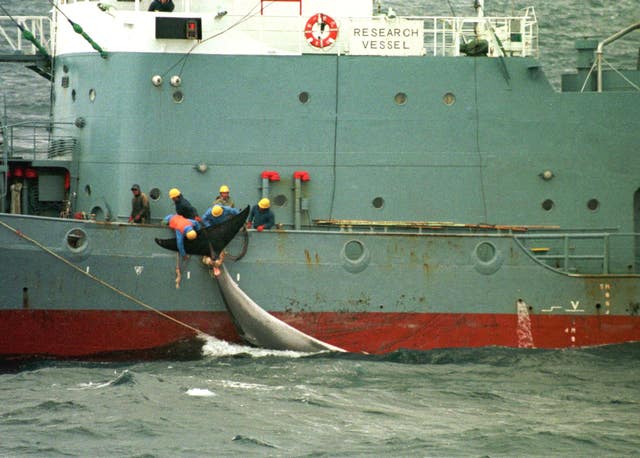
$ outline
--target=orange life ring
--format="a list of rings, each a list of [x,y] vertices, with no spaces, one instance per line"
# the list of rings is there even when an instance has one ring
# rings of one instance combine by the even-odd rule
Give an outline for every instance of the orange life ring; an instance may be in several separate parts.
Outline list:
[[[336,21],[329,16],[321,13],[319,13],[310,17],[305,26],[304,32],[306,41],[312,46],[318,48],[323,48],[334,44],[338,35],[338,27]]]

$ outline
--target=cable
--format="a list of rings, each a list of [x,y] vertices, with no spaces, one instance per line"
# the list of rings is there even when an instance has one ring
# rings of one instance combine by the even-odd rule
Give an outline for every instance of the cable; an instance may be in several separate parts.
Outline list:
[[[245,22],[258,13],[253,11],[261,4],[257,2],[248,12],[234,23],[225,29],[210,36],[200,41],[195,43],[189,50],[186,54],[181,57],[170,67],[161,75],[164,77],[174,68],[182,62],[178,75],[181,77],[187,60],[195,48],[208,41],[222,35],[232,29]],[[271,4],[271,2],[267,7]]]
[[[0,219],[0,224],[20,237],[28,241],[44,251],[77,271],[127,299],[153,312],[186,328],[191,330],[200,336],[212,337],[200,330],[164,313],[153,307],[128,294],[114,286],[102,280],[71,262],[30,237],[1,220]]]

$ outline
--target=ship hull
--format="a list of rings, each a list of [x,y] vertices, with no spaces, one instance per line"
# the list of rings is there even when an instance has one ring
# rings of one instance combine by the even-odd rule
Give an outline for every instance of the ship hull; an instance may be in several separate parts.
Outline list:
[[[310,335],[353,352],[386,353],[402,349],[423,350],[442,348],[497,346],[524,348],[564,348],[603,345],[635,341],[640,331],[640,318],[595,316],[583,317],[564,316],[548,317],[531,317],[529,327],[523,327],[521,318],[516,315],[438,313],[364,313],[328,312],[291,314],[274,312],[274,316]],[[0,312],[1,330],[0,346],[3,350],[0,358],[4,360],[32,358],[129,360],[134,359],[173,359],[198,358],[204,341],[188,330],[152,312],[122,312],[75,310],[4,310]],[[175,312],[171,316],[216,338],[235,343],[241,342],[229,316],[224,312]]]
[[[224,262],[232,277],[255,302],[277,318],[312,337],[352,352],[384,353],[402,349],[424,350],[447,347],[502,346],[532,348],[561,348],[611,344],[640,340],[636,275],[585,275],[564,273],[538,261],[513,234],[386,233],[329,231],[250,231],[243,259]],[[184,349],[181,343],[194,340],[199,332],[231,342],[241,341],[214,278],[197,256],[181,264],[181,279],[176,279],[176,255],[155,245],[153,239],[169,233],[167,228],[3,215],[0,239],[5,274],[0,282],[5,295],[0,308],[0,354],[1,358],[33,357],[94,359],[177,358]],[[87,244],[81,253],[70,251],[66,234],[80,230],[86,235]],[[478,260],[478,245],[489,243],[497,250],[492,259]],[[353,243],[363,251],[355,255],[348,250]],[[199,354],[190,347],[189,357]],[[43,240],[58,240],[55,245]]]

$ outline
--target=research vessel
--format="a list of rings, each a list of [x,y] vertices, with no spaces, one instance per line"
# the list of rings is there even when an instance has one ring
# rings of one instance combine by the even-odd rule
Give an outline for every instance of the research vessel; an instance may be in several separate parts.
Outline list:
[[[272,230],[243,229],[226,248],[225,271],[247,297],[277,319],[319,341],[352,352],[383,353],[403,349],[492,346],[562,348],[621,343],[640,340],[640,72],[632,55],[626,70],[609,66],[607,52],[621,36],[637,37],[637,22],[608,36],[576,40],[576,70],[562,76],[560,91],[552,87],[538,59],[538,20],[532,6],[514,15],[488,16],[478,0],[466,16],[407,16],[370,0],[176,0],[172,12],[148,12],[149,0],[56,1],[50,17],[3,16],[2,34],[14,50],[1,56],[4,61],[20,61],[51,82],[50,120],[38,124],[11,123],[11,113],[4,113],[2,128],[0,243],[0,358],[106,358],[176,357],[204,334],[237,343],[240,337],[209,266],[196,255],[185,261],[154,242],[172,235],[159,221],[174,210],[167,191],[176,187],[202,212],[211,206],[220,185],[228,186],[239,208],[269,197],[277,224]],[[138,184],[151,200],[151,224],[129,224],[132,183]]]

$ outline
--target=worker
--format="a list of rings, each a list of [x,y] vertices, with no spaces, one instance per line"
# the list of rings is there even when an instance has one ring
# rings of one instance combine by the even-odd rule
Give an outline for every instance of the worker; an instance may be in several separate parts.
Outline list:
[[[213,203],[234,208],[234,203],[229,194],[230,192],[228,185],[222,185],[219,190],[219,194]]]
[[[182,194],[180,190],[176,188],[172,188],[169,192],[170,199],[174,202],[175,206],[176,213],[186,218],[191,219],[200,220],[198,212]]]
[[[164,12],[172,12],[175,7],[173,0],[153,0],[149,6],[148,11],[155,12],[155,11]]]
[[[262,198],[257,205],[253,206],[249,215],[247,227],[254,227],[257,231],[261,232],[265,229],[271,229],[275,224],[275,217],[273,213],[270,209],[270,200],[267,198]]]
[[[184,240],[185,236],[189,240],[195,240],[198,235],[196,231],[200,229],[200,224],[195,220],[186,218],[178,214],[168,214],[163,220],[163,224],[168,224],[169,227],[175,231],[178,251],[184,259],[187,255],[184,246]]]
[[[241,212],[239,210],[231,207],[218,204],[214,202],[213,206],[207,210],[201,219],[205,227],[213,226],[221,223],[226,220],[231,216],[239,214]]]
[[[140,186],[138,184],[134,184],[131,188],[133,195],[131,207],[132,207],[130,216],[128,220],[129,223],[133,222],[134,223],[145,224],[150,222],[150,207],[147,195],[140,190]]]

